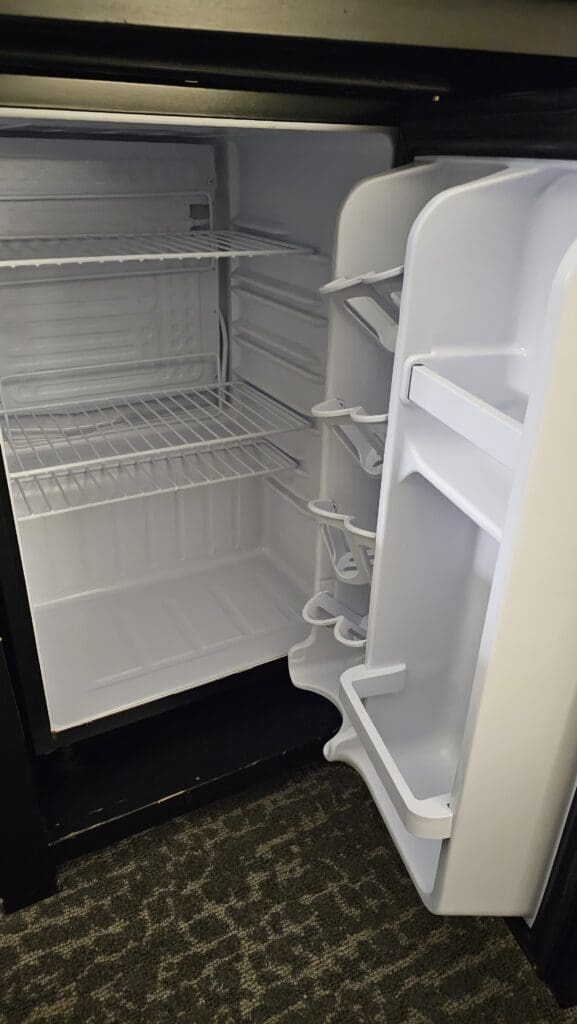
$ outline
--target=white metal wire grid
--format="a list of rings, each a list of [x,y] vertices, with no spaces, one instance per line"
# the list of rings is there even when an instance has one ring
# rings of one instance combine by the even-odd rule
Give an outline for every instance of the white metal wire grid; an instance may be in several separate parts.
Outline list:
[[[26,238],[0,238],[0,268],[35,267],[90,263],[183,260],[248,256],[283,255],[294,253],[310,253],[314,251],[308,247],[271,239],[247,232],[231,230],[219,231],[168,232],[155,234]]]
[[[54,467],[87,466],[103,465],[140,456],[151,456],[169,451],[203,449],[229,442],[245,441],[307,427],[310,421],[246,383],[240,381],[218,385],[117,399],[86,400],[34,409],[20,409],[4,413],[8,470],[12,477],[35,474]]]
[[[12,480],[13,495],[16,518],[21,521],[55,514],[90,506],[107,504],[150,495],[179,491],[208,484],[274,474],[298,466],[297,461],[268,441],[260,441],[218,449],[157,455],[146,460],[125,462],[96,467],[76,467],[46,471],[34,475],[18,477]]]

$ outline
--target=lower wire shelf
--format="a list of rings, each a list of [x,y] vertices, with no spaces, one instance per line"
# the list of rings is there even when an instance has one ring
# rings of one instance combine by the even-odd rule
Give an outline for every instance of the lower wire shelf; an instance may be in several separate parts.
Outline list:
[[[205,450],[305,428],[311,424],[308,419],[245,382],[241,380],[199,387],[172,388],[113,398],[86,398],[28,408],[6,409],[2,414],[9,475],[23,477],[58,468],[101,466],[178,451]]]
[[[209,450],[178,452],[97,466],[53,468],[44,472],[12,477],[11,482],[15,514],[19,521],[62,513],[90,506],[101,505],[157,494],[174,492],[200,486],[252,477],[272,475],[299,466],[296,460],[269,441],[259,441]]]

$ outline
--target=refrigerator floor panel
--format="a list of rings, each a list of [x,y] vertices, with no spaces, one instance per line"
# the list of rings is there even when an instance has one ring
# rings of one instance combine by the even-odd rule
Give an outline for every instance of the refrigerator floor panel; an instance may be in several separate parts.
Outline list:
[[[307,628],[301,617],[303,594],[262,551],[208,569],[75,596],[37,606],[34,615],[52,727],[57,731],[238,672],[284,655],[292,644],[303,638]]]

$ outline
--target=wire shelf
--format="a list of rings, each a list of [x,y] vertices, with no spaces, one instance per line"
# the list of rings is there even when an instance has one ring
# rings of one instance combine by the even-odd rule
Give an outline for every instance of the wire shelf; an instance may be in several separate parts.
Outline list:
[[[200,452],[174,453],[138,461],[124,462],[97,467],[83,467],[49,470],[39,474],[13,478],[12,487],[15,515],[19,521],[33,519],[98,505],[103,505],[152,495],[186,490],[203,485],[275,474],[299,466],[296,460],[267,440]]]
[[[0,268],[59,266],[68,264],[117,263],[152,261],[172,261],[277,255],[312,253],[313,249],[243,231],[204,231],[170,232],[152,234],[29,238],[0,238]]]
[[[80,466],[96,466],[177,451],[205,449],[309,427],[309,420],[243,381],[178,390],[173,389],[131,397],[88,399],[30,409],[22,408],[4,412],[8,471],[11,477],[39,475],[47,469]]]

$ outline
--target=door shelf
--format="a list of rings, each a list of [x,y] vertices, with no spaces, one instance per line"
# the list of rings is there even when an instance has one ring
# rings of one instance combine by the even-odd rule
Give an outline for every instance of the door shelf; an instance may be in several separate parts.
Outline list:
[[[245,382],[237,381],[192,388],[172,387],[133,396],[79,400],[5,411],[3,415],[6,431],[5,441],[9,474],[12,478],[42,475],[47,469],[103,466],[169,452],[183,452],[224,446],[228,443],[258,439],[281,433],[305,428],[310,425],[307,418],[289,409]]]
[[[410,446],[402,465],[402,477],[406,477],[415,472],[422,476],[470,519],[500,544],[508,508],[513,472],[461,437],[440,424],[432,422],[427,428],[423,427],[413,433]]]
[[[368,414],[362,406],[348,407],[342,398],[333,398],[320,403],[313,407],[311,411],[313,418],[330,427],[338,439],[353,456],[365,472],[371,476],[380,476],[382,472],[388,417],[387,413],[374,415]]]
[[[354,516],[349,516],[338,511],[337,507],[331,500],[316,499],[308,503],[309,509],[319,522],[323,539],[328,551],[334,571],[338,579],[342,582],[358,585],[371,583],[376,533],[358,525]]]
[[[89,264],[120,263],[152,261],[156,262],[314,253],[313,249],[248,232],[235,230],[211,231],[204,230],[188,232],[165,232],[152,234],[55,237],[0,238],[0,268],[37,267]]]
[[[425,765],[421,766],[421,787],[434,792],[421,797],[415,795],[397,760],[381,734],[372,711],[371,701],[386,699],[386,695],[396,693],[404,683],[405,665],[394,665],[379,672],[367,670],[364,666],[357,666],[346,671],[341,677],[339,691],[342,705],[392,802],[405,828],[414,836],[429,839],[446,839],[451,835],[453,814],[449,805],[450,793],[434,793],[436,769],[431,765],[430,776]]]
[[[302,614],[306,622],[313,626],[320,627],[333,627],[334,636],[344,646],[361,649],[366,646],[368,615],[363,616],[353,611],[327,591],[322,591],[311,597],[304,607]]]
[[[99,505],[104,505],[152,495],[173,493],[211,484],[262,476],[270,476],[298,466],[297,461],[269,441],[260,441],[204,451],[175,453],[150,457],[143,456],[137,461],[111,463],[104,466],[57,468],[32,475],[23,475],[12,479],[11,483],[16,520],[24,521]]]
[[[526,400],[520,393],[506,386],[507,375],[521,357],[506,352],[497,354],[426,357],[421,361],[413,361],[409,367],[408,400],[416,405],[500,463],[512,469],[516,465],[522,434]]]
[[[349,765],[362,775],[375,802],[377,808],[408,871],[422,898],[427,902],[427,895],[433,890],[443,840],[423,839],[415,836],[407,830],[389,794],[353,727],[344,727],[326,744],[324,750],[325,756],[329,762],[339,761]]]

